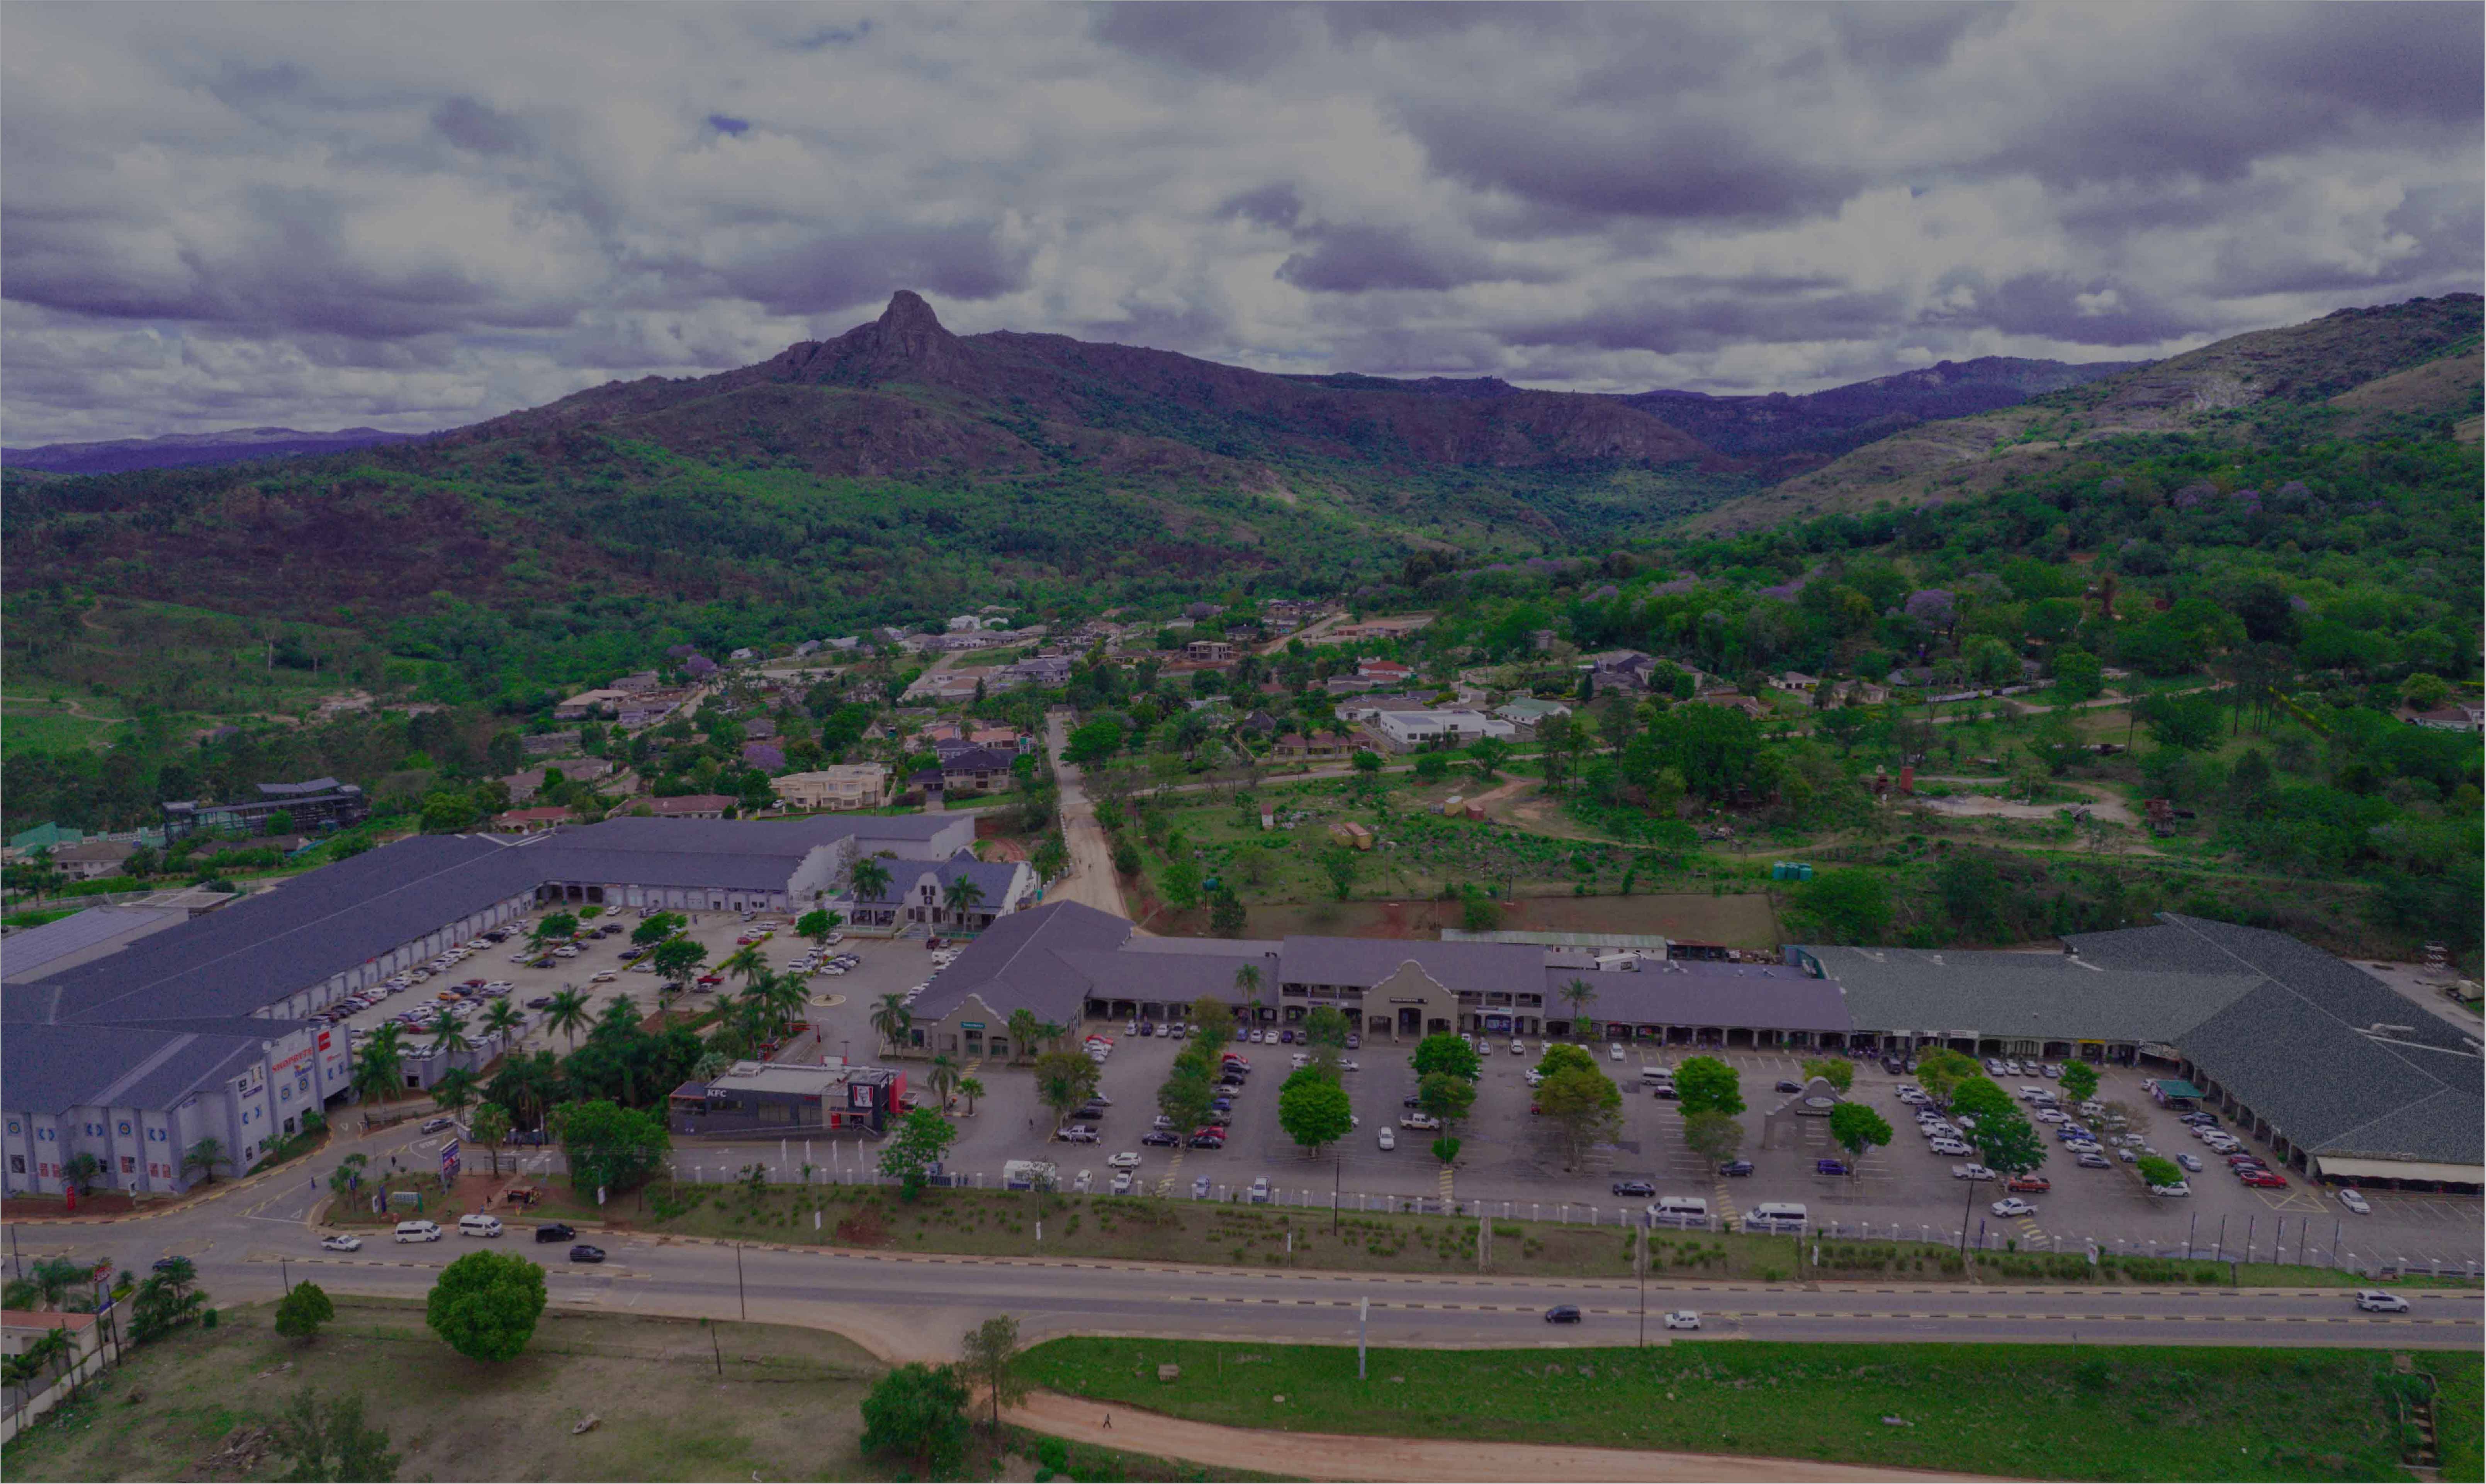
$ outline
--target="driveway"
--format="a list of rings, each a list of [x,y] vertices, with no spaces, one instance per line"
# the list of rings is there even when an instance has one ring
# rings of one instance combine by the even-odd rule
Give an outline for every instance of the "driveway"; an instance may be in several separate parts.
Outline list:
[[[1077,901],[1119,917],[1128,917],[1111,861],[1111,852],[1095,818],[1093,805],[1085,792],[1081,770],[1063,759],[1069,718],[1065,712],[1049,713],[1046,722],[1047,744],[1059,784],[1059,810],[1070,862],[1067,873],[1045,888],[1046,901]]]

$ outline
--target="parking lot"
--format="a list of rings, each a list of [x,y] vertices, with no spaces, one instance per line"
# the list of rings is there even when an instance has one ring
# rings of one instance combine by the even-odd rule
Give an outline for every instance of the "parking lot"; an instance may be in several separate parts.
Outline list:
[[[1615,1180],[1647,1179],[1662,1195],[1700,1195],[1729,1226],[1759,1201],[1803,1202],[1817,1226],[1854,1236],[1956,1242],[1962,1233],[1994,1249],[2183,1250],[2266,1260],[2346,1261],[2452,1267],[2480,1260],[2481,1204],[2477,1197],[2371,1191],[2371,1215],[2357,1215],[2290,1170],[2286,1190],[2249,1190],[2141,1088],[2140,1072],[2107,1068],[2098,1097],[2124,1110],[2131,1129],[2161,1154],[2202,1158],[2187,1197],[2151,1196],[2131,1165],[2081,1168],[2046,1130],[2048,1193],[2028,1195],[2031,1216],[1997,1219],[1988,1206],[2005,1194],[1999,1184],[1953,1179],[1960,1157],[1932,1155],[1895,1086],[1905,1080],[1860,1061],[1850,1098],[1877,1109],[1894,1127],[1893,1143],[1867,1153],[1853,1176],[1816,1174],[1815,1160],[1840,1156],[1822,1117],[1786,1118],[1780,1147],[1762,1148],[1763,1114],[1786,1099],[1774,1085],[1802,1079],[1799,1055],[1744,1051],[1722,1056],[1741,1073],[1749,1176],[1727,1178],[1684,1145],[1678,1105],[1649,1095],[1640,1084],[1644,1064],[1678,1064],[1684,1049],[1589,1048],[1624,1090],[1619,1137],[1566,1171],[1558,1130],[1531,1114],[1526,1074],[1544,1045],[1530,1037],[1524,1057],[1493,1042],[1451,1172],[1430,1157],[1431,1133],[1400,1130],[1394,1152],[1378,1148],[1378,1128],[1398,1123],[1415,1084],[1408,1045],[1365,1041],[1343,1080],[1360,1126],[1317,1158],[1308,1158],[1279,1129],[1275,1103],[1293,1046],[1238,1046],[1253,1063],[1222,1150],[1143,1146],[1177,1042],[1127,1033],[1125,1022],[1091,1022],[1084,1030],[1114,1038],[1098,1087],[1111,1102],[1094,1145],[1058,1142],[1024,1064],[985,1060],[960,1064],[985,1090],[969,1116],[961,1101],[949,1168],[994,1185],[1007,1160],[1051,1160],[1068,1185],[1087,1169],[1097,1191],[1108,1188],[1111,1154],[1140,1153],[1139,1189],[1185,1196],[1204,1174],[1213,1199],[1232,1195],[1265,1177],[1288,1203],[1326,1204],[1335,1190],[1351,1209],[1478,1201],[1505,1216],[1616,1223],[1647,1203],[1612,1195]],[[879,997],[925,981],[934,968],[922,939],[847,939],[862,962],[849,975],[813,978],[815,1038],[791,1054],[878,1058],[869,1017]],[[519,1003],[575,982],[599,1006],[617,991],[652,1010],[654,976],[628,973],[593,984],[594,972],[619,969],[626,934],[602,940],[551,970],[509,964],[514,947],[471,958],[438,984],[478,976],[514,981]],[[779,1159],[775,1143],[763,1147],[699,1144],[677,1150],[680,1174]],[[704,914],[690,931],[719,962],[750,929],[734,913]],[[823,1169],[868,1170],[877,1153],[854,1141],[819,1140],[810,1158]],[[809,946],[786,927],[761,950],[780,968]],[[374,1021],[409,1003],[420,987],[356,1018]],[[911,1058],[898,1063],[922,1090],[925,1063]],[[532,1044],[546,1044],[539,1012],[530,1012]],[[2004,1077],[2005,1089],[2044,1079]]]

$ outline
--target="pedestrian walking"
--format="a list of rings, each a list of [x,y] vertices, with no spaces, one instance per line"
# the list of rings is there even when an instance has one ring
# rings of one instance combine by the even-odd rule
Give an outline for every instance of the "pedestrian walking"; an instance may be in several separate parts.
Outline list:
[[[1103,1430],[1112,1430],[1112,1424],[1110,1411],[1103,1415]]]

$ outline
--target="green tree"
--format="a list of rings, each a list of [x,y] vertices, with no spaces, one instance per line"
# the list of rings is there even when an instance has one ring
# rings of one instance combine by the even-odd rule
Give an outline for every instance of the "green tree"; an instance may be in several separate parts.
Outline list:
[[[1573,1033],[1585,1036],[1593,1023],[1587,1019],[1588,1010],[1597,998],[1597,990],[1587,978],[1575,976],[1564,983],[1558,991],[1559,996],[1570,1010]]]
[[[1947,912],[1965,934],[1975,937],[1995,937],[2003,933],[2010,903],[2010,890],[1990,860],[1956,849],[1945,857],[1935,871],[1936,885]]]
[[[1806,1059],[1802,1064],[1803,1075],[1809,1080],[1817,1077],[1827,1081],[1843,1098],[1853,1087],[1855,1072],[1853,1063],[1845,1058],[1834,1058]]]
[[[1704,1111],[1686,1114],[1683,1119],[1683,1136],[1687,1146],[1714,1165],[1733,1159],[1746,1134],[1743,1125],[1732,1114],[1712,1111]]]
[[[444,1268],[427,1299],[427,1324],[447,1345],[473,1360],[505,1361],[516,1358],[525,1347],[547,1302],[543,1270],[524,1257],[489,1250],[478,1250],[457,1258]]]
[[[1741,1095],[1739,1075],[1734,1068],[1722,1060],[1708,1056],[1686,1058],[1678,1067],[1674,1078],[1681,1112],[1687,1117],[1705,1111],[1738,1115],[1746,1109]]]
[[[935,1101],[945,1109],[960,1074],[956,1063],[946,1055],[935,1055],[926,1068],[926,1083],[934,1093]]]
[[[953,1368],[909,1362],[886,1372],[860,1405],[865,1427],[860,1442],[865,1452],[899,1463],[912,1476],[940,1477],[953,1473],[964,1459],[969,1429],[965,1415],[969,1392]]]
[[[643,920],[631,932],[630,940],[634,947],[651,948],[672,937],[687,924],[687,917],[681,913],[658,912]]]
[[[892,874],[877,857],[864,857],[854,862],[848,872],[850,893],[856,901],[880,901],[891,886]]]
[[[1916,1077],[1920,1086],[1938,1103],[1948,1104],[1952,1091],[1964,1078],[1979,1075],[1976,1063],[1964,1054],[1947,1048],[1935,1048],[1919,1054]]]
[[[1332,1006],[1316,1006],[1309,1012],[1301,1026],[1299,1038],[1314,1046],[1343,1052],[1348,1036],[1353,1031],[1353,1024],[1343,1012]]]
[[[956,1086],[957,1093],[967,1101],[966,1115],[973,1116],[977,1100],[987,1095],[987,1087],[978,1079],[971,1076],[961,1078]]]
[[[1472,1083],[1481,1076],[1481,1060],[1474,1046],[1464,1037],[1449,1032],[1437,1032],[1426,1036],[1420,1042],[1409,1061],[1420,1077],[1438,1072],[1448,1073]]]
[[[901,992],[890,992],[884,994],[877,1003],[870,1018],[870,1026],[892,1052],[905,1045],[909,1039],[912,1026],[912,1013]]]
[[[1229,939],[1242,937],[1248,927],[1248,915],[1245,905],[1232,890],[1222,884],[1210,898],[1211,917],[1210,921],[1212,935]]]
[[[1842,945],[1870,945],[1888,942],[1892,912],[1885,878],[1877,872],[1862,869],[1830,870],[1789,889],[1789,927],[1798,939]]]
[[[2167,1188],[2181,1182],[2185,1179],[2185,1172],[2172,1161],[2159,1156],[2142,1156],[2134,1168],[2146,1184],[2153,1188]]]
[[[132,1338],[145,1344],[194,1319],[205,1307],[207,1296],[205,1292],[186,1288],[168,1275],[156,1274],[141,1284],[132,1305]]]
[[[2060,1080],[2064,1091],[2076,1103],[2085,1102],[2094,1097],[2099,1085],[2099,1075],[2095,1066],[2085,1061],[2076,1059],[2064,1063]]]
[[[289,1290],[279,1304],[274,1320],[274,1329],[280,1335],[307,1342],[315,1338],[319,1326],[333,1320],[335,1311],[333,1303],[318,1285],[306,1280]]]
[[[1865,1104],[1842,1102],[1831,1111],[1830,1131],[1833,1140],[1846,1149],[1851,1157],[1851,1168],[1868,1147],[1879,1147],[1889,1144],[1892,1137],[1892,1125],[1877,1112]]]
[[[290,1466],[281,1477],[289,1481],[394,1481],[401,1455],[390,1450],[387,1432],[367,1424],[361,1396],[343,1393],[321,1404],[307,1386],[298,1392],[267,1431],[275,1452]]]
[[[1336,901],[1348,900],[1362,869],[1363,863],[1359,852],[1343,843],[1333,843],[1321,849],[1316,858],[1317,866],[1328,880]]]
[[[231,1168],[233,1161],[219,1140],[210,1137],[200,1140],[183,1152],[180,1163],[183,1171],[198,1168],[205,1176],[205,1183],[213,1184],[216,1168],[220,1166]]]
[[[1511,743],[1502,737],[1486,735],[1478,737],[1466,748],[1466,754],[1473,761],[1478,778],[1489,781],[1498,776],[1501,769],[1505,766],[1513,750]]]
[[[1581,1047],[1562,1043],[1548,1043],[1535,1069],[1541,1078],[1550,1078],[1561,1071],[1574,1068],[1594,1070],[1596,1066],[1594,1058]]]
[[[548,1029],[565,1033],[570,1048],[575,1051],[577,1031],[591,1023],[590,1000],[586,994],[574,989],[565,989],[551,996],[546,1012],[546,1025]]]
[[[1441,1165],[1450,1166],[1454,1164],[1463,1144],[1458,1138],[1445,1135],[1434,1140],[1430,1145],[1430,1151]]]
[[[1469,1079],[1447,1071],[1425,1073],[1419,1081],[1417,1095],[1423,1112],[1446,1124],[1453,1123],[1467,1116],[1476,1096],[1476,1084]]]
[[[1157,875],[1159,893],[1177,910],[1189,910],[1199,903],[1202,884],[1202,873],[1196,862],[1185,856],[1170,862]]]
[[[96,1182],[102,1177],[104,1170],[101,1161],[91,1152],[81,1151],[71,1155],[64,1164],[62,1171],[65,1182],[81,1195],[89,1193]]]
[[[1181,1134],[1201,1126],[1206,1121],[1215,1093],[1215,1082],[1212,1067],[1190,1059],[1179,1059],[1157,1090],[1158,1109],[1173,1124],[1176,1133]]]
[[[1545,1078],[1534,1092],[1534,1106],[1563,1129],[1566,1168],[1576,1168],[1585,1151],[1595,1141],[1613,1138],[1621,1127],[1621,1094],[1615,1082],[1593,1067],[1567,1064]]]
[[[1045,834],[1030,853],[1030,866],[1038,879],[1047,882],[1057,879],[1066,871],[1069,862],[1066,842],[1059,832]]]
[[[377,1104],[393,1098],[403,1086],[403,1062],[402,1027],[395,1022],[387,1022],[363,1040],[356,1050],[351,1081],[358,1094],[367,1102]]]
[[[815,909],[799,917],[795,925],[796,934],[813,942],[815,947],[825,947],[828,939],[843,922],[842,915],[826,909]]]
[[[719,963],[718,972],[722,975],[739,976],[748,985],[769,970],[766,960],[756,944],[742,947]]]
[[[486,1102],[480,1105],[467,1125],[467,1137],[487,1148],[491,1162],[490,1169],[494,1177],[498,1175],[498,1149],[508,1141],[513,1128],[510,1113],[498,1103]]]
[[[1099,1069],[1093,1060],[1079,1052],[1055,1051],[1039,1057],[1034,1067],[1034,1080],[1039,1101],[1052,1111],[1057,1128],[1082,1106],[1097,1086]]]
[[[2016,1109],[2009,1095],[1990,1079],[1980,1074],[1972,1074],[1959,1079],[1948,1100],[1949,1111],[1981,1119],[2014,1113]]]
[[[706,958],[707,948],[684,937],[676,937],[659,944],[649,953],[649,960],[655,973],[666,981],[679,981],[684,979]]]
[[[2058,704],[2074,705],[2093,698],[2103,692],[2103,665],[2096,656],[2079,648],[2066,648],[2056,652],[2052,661],[2054,698]]]
[[[1190,1006],[1191,1044],[1213,1052],[1221,1049],[1233,1039],[1235,1027],[1234,1015],[1229,1005],[1213,995],[1203,995]],[[1245,965],[1252,970],[1254,989],[1257,987],[1259,971],[1256,967]],[[1237,988],[1242,986],[1242,970],[1237,969]]]
[[[1310,1065],[1293,1073],[1281,1090],[1277,1104],[1281,1129],[1309,1155],[1316,1155],[1323,1146],[1345,1137],[1351,1127],[1351,1109],[1348,1095],[1336,1080]]]
[[[600,1189],[616,1193],[636,1188],[662,1168],[670,1147],[670,1134],[658,1113],[624,1108],[611,1101],[597,1100],[565,1104],[561,1135],[574,1191],[589,1195]]]
[[[953,877],[944,888],[945,903],[953,921],[963,925],[977,907],[984,901],[983,888],[968,875],[961,873]]]
[[[564,940],[573,937],[577,932],[579,919],[569,912],[553,912],[540,919],[531,930],[531,942],[538,947],[555,940]]]
[[[986,1393],[991,1410],[991,1429],[997,1437],[1001,1431],[1001,1411],[1023,1402],[1033,1386],[1015,1366],[1020,1352],[1017,1321],[1005,1313],[987,1320],[964,1335],[958,1371],[964,1381]]]
[[[942,1159],[956,1139],[956,1128],[932,1109],[918,1109],[908,1113],[886,1142],[878,1166],[881,1174],[899,1180],[902,1198],[912,1201],[920,1196],[927,1179],[930,1166]]]
[[[2027,1119],[2015,1109],[2006,1109],[1999,1114],[1977,1117],[1975,1127],[1969,1131],[1970,1140],[1978,1149],[1981,1162],[2006,1179],[2031,1172],[2043,1165],[2048,1155],[2044,1144]]]
[[[1038,1030],[1039,1021],[1032,1009],[1022,1006],[1011,1011],[1007,1019],[1006,1028],[1013,1062],[1033,1059]]]
[[[515,1044],[524,1028],[524,1013],[508,999],[494,999],[485,1008],[478,1023],[479,1031],[492,1040],[496,1048],[505,1052]]]

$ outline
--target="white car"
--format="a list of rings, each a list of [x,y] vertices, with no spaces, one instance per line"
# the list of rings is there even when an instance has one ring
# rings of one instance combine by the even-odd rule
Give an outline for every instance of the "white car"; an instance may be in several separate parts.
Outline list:
[[[1526,1053],[1524,1042],[1516,1037],[1509,1042],[1509,1054],[1515,1057],[1524,1057]]]
[[[1668,1312],[1664,1317],[1664,1327],[1668,1330],[1699,1331],[1701,1327],[1699,1315],[1695,1311],[1680,1310]]]
[[[2189,1153],[2178,1153],[2173,1160],[2184,1169],[2191,1172],[2200,1172],[2204,1168],[2202,1162],[2196,1157]]]
[[[1991,1181],[1997,1178],[1996,1172],[1980,1164],[1970,1163],[1952,1166],[1950,1172],[1953,1178],[1975,1181]]]
[[[1385,1125],[1379,1129],[1377,1138],[1378,1147],[1383,1152],[1391,1152],[1395,1150],[1395,1131],[1390,1127]]]
[[[1409,1130],[1425,1131],[1436,1131],[1443,1127],[1441,1120],[1422,1113],[1411,1113],[1402,1117],[1399,1121],[1400,1126]]]
[[[599,983],[612,981],[618,978],[618,972],[610,969],[594,973],[590,977],[589,983]]]
[[[1969,1155],[1975,1152],[1973,1146],[1952,1139],[1938,1139],[1930,1146],[1930,1151],[1940,1156],[1956,1157]]]
[[[2362,1311],[2402,1313],[2408,1312],[2410,1308],[2408,1301],[2397,1295],[2382,1290],[2360,1290],[2356,1297],[2357,1305]]]
[[[1142,1163],[1142,1156],[1135,1151],[1121,1151],[1112,1156],[1105,1162],[1109,1168],[1119,1170],[1129,1170],[1138,1168]]]
[[[1311,1058],[1309,1054],[1298,1052],[1290,1055],[1290,1065],[1296,1068],[1302,1068],[1309,1064]]]
[[[1616,1062],[1624,1061],[1624,1054],[1622,1046],[1618,1044],[1610,1044],[1609,1049],[1610,1059]]]
[[[1992,1202],[1990,1208],[1994,1216],[2002,1218],[2033,1217],[2037,1209],[2028,1201],[2015,1197],[2011,1197]]]
[[[1135,1184],[1133,1174],[1126,1169],[1114,1174],[1109,1193],[1119,1195],[1131,1194]]]
[[[2163,1197],[2175,1197],[2188,1196],[2190,1193],[2189,1182],[2180,1180],[2167,1185],[2148,1187],[2153,1195]]]
[[[330,1235],[322,1239],[320,1245],[323,1250],[334,1251],[358,1251],[363,1244],[359,1237],[349,1234],[339,1233]]]
[[[2371,1205],[2359,1190],[2343,1189],[2337,1192],[2337,1198],[2344,1207],[2355,1214],[2365,1215],[2371,1214]]]
[[[1352,1058],[1343,1058],[1338,1062],[1338,1069],[1344,1072],[1360,1071],[1360,1063]]]

